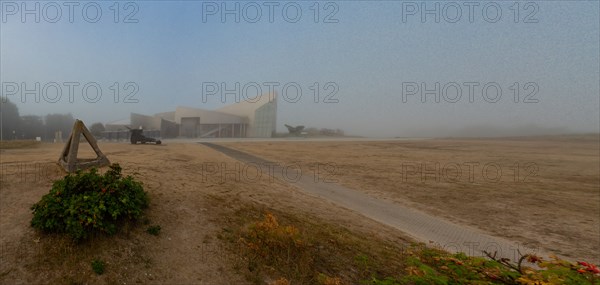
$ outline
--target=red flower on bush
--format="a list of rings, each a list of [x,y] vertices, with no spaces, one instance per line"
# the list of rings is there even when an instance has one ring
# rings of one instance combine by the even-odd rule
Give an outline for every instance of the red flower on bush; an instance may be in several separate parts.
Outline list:
[[[588,263],[583,261],[579,261],[578,264],[586,268],[582,269],[579,269],[578,272],[583,273],[586,271],[591,272],[595,274],[600,274],[600,269],[595,265],[591,263]]]

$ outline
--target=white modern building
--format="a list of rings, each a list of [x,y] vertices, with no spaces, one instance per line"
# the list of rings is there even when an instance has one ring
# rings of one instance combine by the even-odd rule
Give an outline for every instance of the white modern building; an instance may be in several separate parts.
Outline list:
[[[175,111],[158,113],[153,115],[147,115],[131,113],[129,122],[118,121],[105,124],[108,135],[115,132],[122,132],[130,128],[141,128],[155,133],[159,131],[160,137],[165,138],[181,137],[194,138],[223,137],[272,137],[276,130],[277,96],[273,94],[264,94],[256,101],[244,101],[226,106],[216,110],[208,110],[186,107],[177,107]]]

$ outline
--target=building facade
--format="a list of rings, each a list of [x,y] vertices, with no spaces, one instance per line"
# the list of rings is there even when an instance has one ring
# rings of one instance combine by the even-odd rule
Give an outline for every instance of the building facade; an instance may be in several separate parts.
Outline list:
[[[208,110],[186,107],[177,107],[175,111],[158,113],[153,115],[147,115],[131,113],[129,122],[118,121],[106,124],[106,137],[110,137],[116,132],[122,132],[128,128],[137,128],[160,133],[161,138],[173,138],[177,137],[188,138],[200,138],[223,137],[239,138],[248,137],[266,138],[274,135],[276,127],[277,103],[276,94],[263,94],[259,99],[252,102],[245,101],[229,105],[216,110]]]

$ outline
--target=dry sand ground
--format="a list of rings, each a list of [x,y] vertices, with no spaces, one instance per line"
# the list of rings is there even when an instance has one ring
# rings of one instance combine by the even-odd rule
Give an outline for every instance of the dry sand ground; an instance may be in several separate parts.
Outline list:
[[[30,284],[35,283],[58,284],[149,284],[247,284],[246,278],[235,267],[237,256],[222,247],[223,243],[217,238],[223,229],[224,214],[233,212],[240,204],[264,205],[268,208],[303,216],[312,215],[325,222],[342,226],[367,238],[376,237],[394,243],[406,243],[401,233],[364,218],[358,214],[306,195],[287,183],[270,179],[265,175],[257,179],[241,178],[241,173],[221,177],[205,167],[211,165],[231,169],[239,168],[239,162],[200,144],[132,145],[124,143],[99,143],[100,148],[112,161],[121,164],[124,174],[131,174],[145,182],[151,201],[148,213],[151,224],[161,225],[162,229],[160,236],[146,234],[144,226],[133,228],[110,239],[100,238],[83,245],[73,246],[66,239],[51,235],[41,235],[28,226],[31,219],[30,206],[48,192],[52,181],[63,175],[55,163],[63,145],[44,144],[37,148],[1,150],[0,201],[0,284]],[[97,276],[91,270],[90,262],[97,257],[108,262],[105,275]],[[91,157],[91,150],[80,144],[81,157]]]
[[[74,254],[72,245],[59,237],[42,235],[32,230],[28,223],[32,217],[29,207],[50,190],[51,181],[62,176],[55,162],[62,148],[59,144],[44,144],[38,148],[1,150],[0,198],[0,283],[152,283],[243,284],[248,282],[232,267],[234,256],[223,249],[217,235],[222,229],[223,211],[242,203],[253,203],[299,215],[312,215],[326,222],[340,225],[369,238],[375,236],[396,243],[404,242],[402,233],[364,218],[359,214],[306,195],[290,184],[271,179],[265,174],[258,178],[253,168],[199,144],[133,145],[122,143],[100,143],[100,147],[112,162],[120,162],[125,174],[131,174],[145,182],[152,202],[148,212],[152,224],[160,224],[163,232],[157,237],[148,235],[141,226],[111,239],[99,239],[79,248],[82,252]],[[290,166],[290,181],[297,174],[296,165],[302,165],[302,174],[331,180],[385,199],[411,206],[523,243],[530,243],[572,258],[599,262],[598,247],[600,240],[599,140],[594,136],[519,139],[471,140],[439,140],[372,142],[239,142],[226,145]],[[98,257],[109,261],[105,275],[97,276],[90,269],[90,261]],[[437,161],[446,175],[427,174],[422,182],[418,167],[423,163],[432,169]],[[491,181],[496,173],[491,163],[496,163],[503,172],[498,182]],[[452,163],[459,164],[463,173],[456,175]],[[489,165],[487,174],[481,174],[485,164]],[[48,252],[52,252],[53,260],[47,260]],[[515,175],[515,163],[520,171]],[[468,164],[474,168],[471,176]]]
[[[414,207],[459,223],[475,226],[494,235],[505,237],[528,247],[539,247],[572,259],[585,259],[598,263],[600,258],[600,145],[597,135],[584,136],[563,136],[503,139],[458,139],[378,142],[323,142],[229,143],[223,144],[294,168],[301,165],[304,173],[314,174],[319,168],[320,176],[378,197]]]

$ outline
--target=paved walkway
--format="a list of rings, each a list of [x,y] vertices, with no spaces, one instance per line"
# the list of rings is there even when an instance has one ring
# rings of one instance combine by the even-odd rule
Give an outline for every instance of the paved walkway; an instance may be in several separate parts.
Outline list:
[[[271,173],[276,177],[296,186],[308,194],[328,200],[336,204],[359,213],[376,221],[398,229],[419,241],[437,246],[451,252],[462,252],[471,256],[484,256],[482,251],[497,252],[497,257],[505,257],[514,261],[520,257],[518,250],[523,254],[534,253],[545,257],[549,255],[535,248],[529,248],[517,243],[499,237],[495,237],[475,228],[457,224],[429,214],[385,200],[378,199],[362,192],[342,186],[336,183],[330,183],[322,181],[315,181],[314,175],[300,175],[298,179],[295,171],[286,171],[285,166],[278,166],[277,164],[249,154],[213,143],[203,143],[203,145],[210,147],[244,163],[250,163],[261,166],[266,170],[262,173]]]

